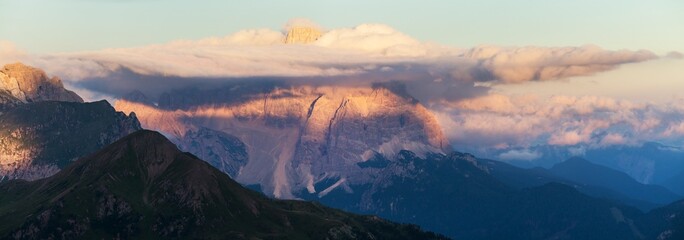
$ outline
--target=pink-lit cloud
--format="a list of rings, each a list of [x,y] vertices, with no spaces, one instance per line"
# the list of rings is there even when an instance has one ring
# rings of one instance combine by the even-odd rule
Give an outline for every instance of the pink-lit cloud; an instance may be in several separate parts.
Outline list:
[[[542,144],[562,146],[573,146],[586,145],[592,147],[602,147],[614,145],[632,145],[650,141],[663,141],[678,142],[684,134],[684,124],[681,120],[684,112],[679,103],[661,104],[635,103],[630,101],[594,96],[556,96],[545,98],[530,95],[514,96],[507,96],[499,94],[491,94],[486,96],[443,103],[437,115],[452,142],[457,145],[473,147],[483,146],[526,147]]]

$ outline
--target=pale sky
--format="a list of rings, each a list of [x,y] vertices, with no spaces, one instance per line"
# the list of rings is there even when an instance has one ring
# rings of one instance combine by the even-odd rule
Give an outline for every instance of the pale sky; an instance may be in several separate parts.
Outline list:
[[[32,53],[48,53],[137,46],[165,42],[178,39],[197,39],[214,36],[224,36],[242,29],[265,28],[280,29],[287,20],[296,17],[309,18],[327,28],[351,27],[361,23],[384,23],[420,40],[460,47],[470,47],[482,44],[510,46],[575,46],[595,44],[607,49],[647,49],[659,54],[675,51],[684,52],[684,0],[519,0],[515,1],[493,0],[423,0],[419,1],[361,0],[330,1],[308,0],[274,1],[236,1],[214,0],[201,1],[173,0],[0,0],[0,39],[13,42],[22,50]]]

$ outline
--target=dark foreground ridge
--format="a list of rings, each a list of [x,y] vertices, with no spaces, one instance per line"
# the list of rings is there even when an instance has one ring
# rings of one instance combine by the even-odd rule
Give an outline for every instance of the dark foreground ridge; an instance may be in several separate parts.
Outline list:
[[[190,154],[179,151],[174,144],[157,132],[141,130],[127,136],[92,155],[81,159],[52,177],[32,182],[17,180],[0,184],[0,239],[83,239],[116,238],[164,239],[185,238],[222,239],[440,239],[437,235],[420,231],[416,226],[395,224],[376,217],[350,214],[309,202],[271,200],[258,193],[246,189],[210,165]]]

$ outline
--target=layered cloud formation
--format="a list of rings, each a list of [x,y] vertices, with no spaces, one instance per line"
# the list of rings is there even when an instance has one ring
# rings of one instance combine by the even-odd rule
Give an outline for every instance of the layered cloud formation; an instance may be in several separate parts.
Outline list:
[[[615,68],[621,64],[645,61],[656,57],[653,53],[646,51],[611,51],[592,46],[552,48],[538,47],[506,47],[480,46],[469,49],[462,49],[421,42],[388,26],[380,24],[363,24],[352,28],[333,29],[326,32],[315,43],[308,45],[285,45],[283,32],[268,29],[244,30],[225,37],[218,37],[192,41],[186,40],[134,48],[105,49],[100,51],[34,56],[33,62],[48,71],[74,81],[103,76],[120,69],[125,68],[142,75],[225,78],[268,76],[295,77],[346,76],[368,73],[380,70],[388,74],[394,71],[408,70],[425,73],[441,80],[460,81],[482,81],[519,82],[554,79],[591,74]],[[298,20],[287,23],[286,28],[297,24],[316,28],[315,23]]]
[[[508,96],[490,93],[491,84],[519,84],[531,81],[546,81],[594,74],[616,68],[623,64],[642,62],[659,57],[649,51],[607,50],[591,45],[575,47],[513,47],[479,46],[471,48],[459,48],[419,41],[388,26],[380,24],[363,24],[352,28],[330,29],[311,44],[284,44],[286,32],[268,29],[243,30],[228,36],[193,40],[182,40],[156,45],[85,52],[38,55],[27,55],[6,42],[0,42],[0,63],[19,60],[45,69],[48,73],[61,76],[65,82],[87,98],[116,97],[136,89],[152,95],[174,88],[197,84],[219,84],[227,81],[268,79],[274,81],[289,81],[295,84],[369,84],[379,81],[400,81],[406,83],[411,94],[436,111],[446,132],[456,144],[487,147],[522,146],[545,144],[569,146],[581,144],[604,146],[619,144],[635,144],[643,140],[673,138],[684,135],[684,122],[670,121],[682,116],[682,109],[676,109],[675,105],[657,106],[599,97],[558,96],[548,99],[532,95]],[[536,153],[520,151],[508,153],[501,158],[533,159]],[[299,19],[286,24],[285,31],[293,26],[320,28],[316,23]]]
[[[492,146],[501,148],[543,145],[604,147],[614,145],[635,145],[654,140],[670,140],[670,142],[681,142],[681,137],[684,133],[684,110],[682,101],[663,105],[657,104],[641,103],[596,96],[558,96],[543,98],[534,95],[508,96],[497,94],[483,96],[444,104],[438,115],[442,125],[454,143],[465,147]]]

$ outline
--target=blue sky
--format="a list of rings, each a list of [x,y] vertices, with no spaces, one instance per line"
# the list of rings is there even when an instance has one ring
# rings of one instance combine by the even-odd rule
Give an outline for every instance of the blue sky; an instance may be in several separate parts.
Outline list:
[[[607,49],[647,49],[660,54],[675,50],[684,52],[684,0],[657,0],[653,1],[635,0],[614,1],[604,0],[521,0],[517,1],[489,0],[465,1],[452,0],[396,1],[383,0],[371,1],[352,0],[342,1],[317,1],[303,0],[281,1],[234,1],[212,0],[205,1],[151,0],[0,0],[0,39],[11,41],[25,51],[39,53],[90,50],[119,47],[127,47],[166,42],[177,39],[197,39],[213,36],[224,36],[242,29],[263,28],[280,29],[288,19],[299,17],[309,18],[327,28],[351,27],[361,23],[384,23],[420,40],[461,47],[469,47],[481,44],[507,45],[572,46],[595,44]]]

